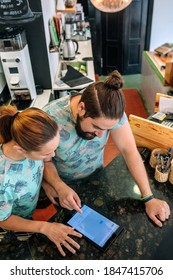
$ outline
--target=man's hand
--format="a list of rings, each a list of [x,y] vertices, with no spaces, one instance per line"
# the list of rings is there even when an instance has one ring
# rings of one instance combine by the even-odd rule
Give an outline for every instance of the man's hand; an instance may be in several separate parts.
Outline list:
[[[62,186],[59,186],[57,191],[48,183],[44,180],[43,179],[42,185],[48,198],[49,198],[52,203],[57,205],[58,204],[55,198],[59,197],[59,202],[62,207],[71,210],[75,210],[80,213],[82,213],[81,206],[81,202],[79,197],[75,191],[64,183],[64,181],[58,184]]]
[[[58,174],[56,169],[52,161],[47,161],[49,162],[45,162],[44,175],[44,180],[42,181],[46,181],[48,185],[52,187],[55,191],[59,199],[59,202],[61,206],[70,210],[75,210],[80,213],[82,213],[81,209],[81,202],[79,197],[75,191],[62,181]],[[53,197],[55,194],[52,193],[52,191],[50,195],[50,190],[45,190],[48,196],[49,197]],[[43,188],[45,189],[44,185]],[[49,195],[48,193],[49,191]]]
[[[42,182],[42,186],[46,194],[49,199],[53,204],[58,205],[57,201],[54,199],[58,197],[58,195],[54,188],[48,183],[44,180]]]
[[[80,213],[82,213],[81,206],[81,201],[79,197],[75,191],[71,188],[68,186],[63,182],[63,185],[61,185],[61,188],[58,188],[58,193],[59,201],[61,206],[70,210],[75,210]]]
[[[170,210],[169,206],[165,201],[157,199],[153,199],[145,203],[146,211],[146,212],[149,217],[157,226],[162,227],[163,225],[162,221],[163,222],[167,220],[168,219],[169,219],[170,214]]]

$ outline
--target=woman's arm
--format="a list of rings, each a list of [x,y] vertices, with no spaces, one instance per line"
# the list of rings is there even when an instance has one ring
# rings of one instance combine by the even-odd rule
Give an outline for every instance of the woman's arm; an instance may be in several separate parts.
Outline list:
[[[40,221],[35,221],[22,218],[18,216],[12,215],[10,217],[5,220],[0,222],[0,227],[5,228],[3,229],[10,230],[20,232],[27,232],[40,233],[45,235],[53,242],[54,242],[57,248],[62,255],[63,256],[65,256],[65,253],[63,249],[62,245],[67,248],[70,252],[74,253],[77,251],[73,248],[79,249],[80,247],[78,243],[73,240],[70,236],[70,235],[78,237],[82,237],[82,235],[69,226],[67,226],[61,223],[52,223]]]

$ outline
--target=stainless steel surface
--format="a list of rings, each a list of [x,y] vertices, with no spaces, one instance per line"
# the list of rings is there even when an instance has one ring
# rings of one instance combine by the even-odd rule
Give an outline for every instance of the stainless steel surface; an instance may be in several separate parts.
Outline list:
[[[15,51],[23,49],[26,45],[27,44],[26,39],[26,35],[24,29],[21,27],[3,27],[5,28],[1,28],[0,35],[0,51],[3,52],[11,51]]]
[[[70,39],[66,39],[63,44],[63,58],[66,60],[71,60],[75,59],[75,57],[78,51],[78,46],[79,48],[78,42],[75,40]]]

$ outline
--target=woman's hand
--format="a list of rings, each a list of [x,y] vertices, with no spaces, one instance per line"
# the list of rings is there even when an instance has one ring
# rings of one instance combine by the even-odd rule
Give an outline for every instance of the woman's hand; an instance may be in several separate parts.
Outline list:
[[[46,222],[45,224],[44,222],[43,228],[41,232],[42,233],[44,234],[55,244],[62,256],[64,256],[66,255],[64,251],[63,247],[67,248],[70,252],[74,254],[76,253],[76,249],[80,249],[80,245],[69,236],[75,236],[81,238],[82,236],[83,235],[74,230],[74,228],[65,225],[61,223],[50,223]]]

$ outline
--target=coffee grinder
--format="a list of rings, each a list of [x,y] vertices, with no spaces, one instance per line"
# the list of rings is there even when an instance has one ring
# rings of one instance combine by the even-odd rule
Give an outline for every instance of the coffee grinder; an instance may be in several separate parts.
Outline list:
[[[28,107],[32,106],[36,98],[36,91],[32,69],[31,65],[29,52],[27,43],[26,39],[25,30],[21,27],[5,27],[0,30],[0,53],[2,65],[7,84],[8,85],[11,97],[11,103],[17,106],[18,110],[22,110]]]

